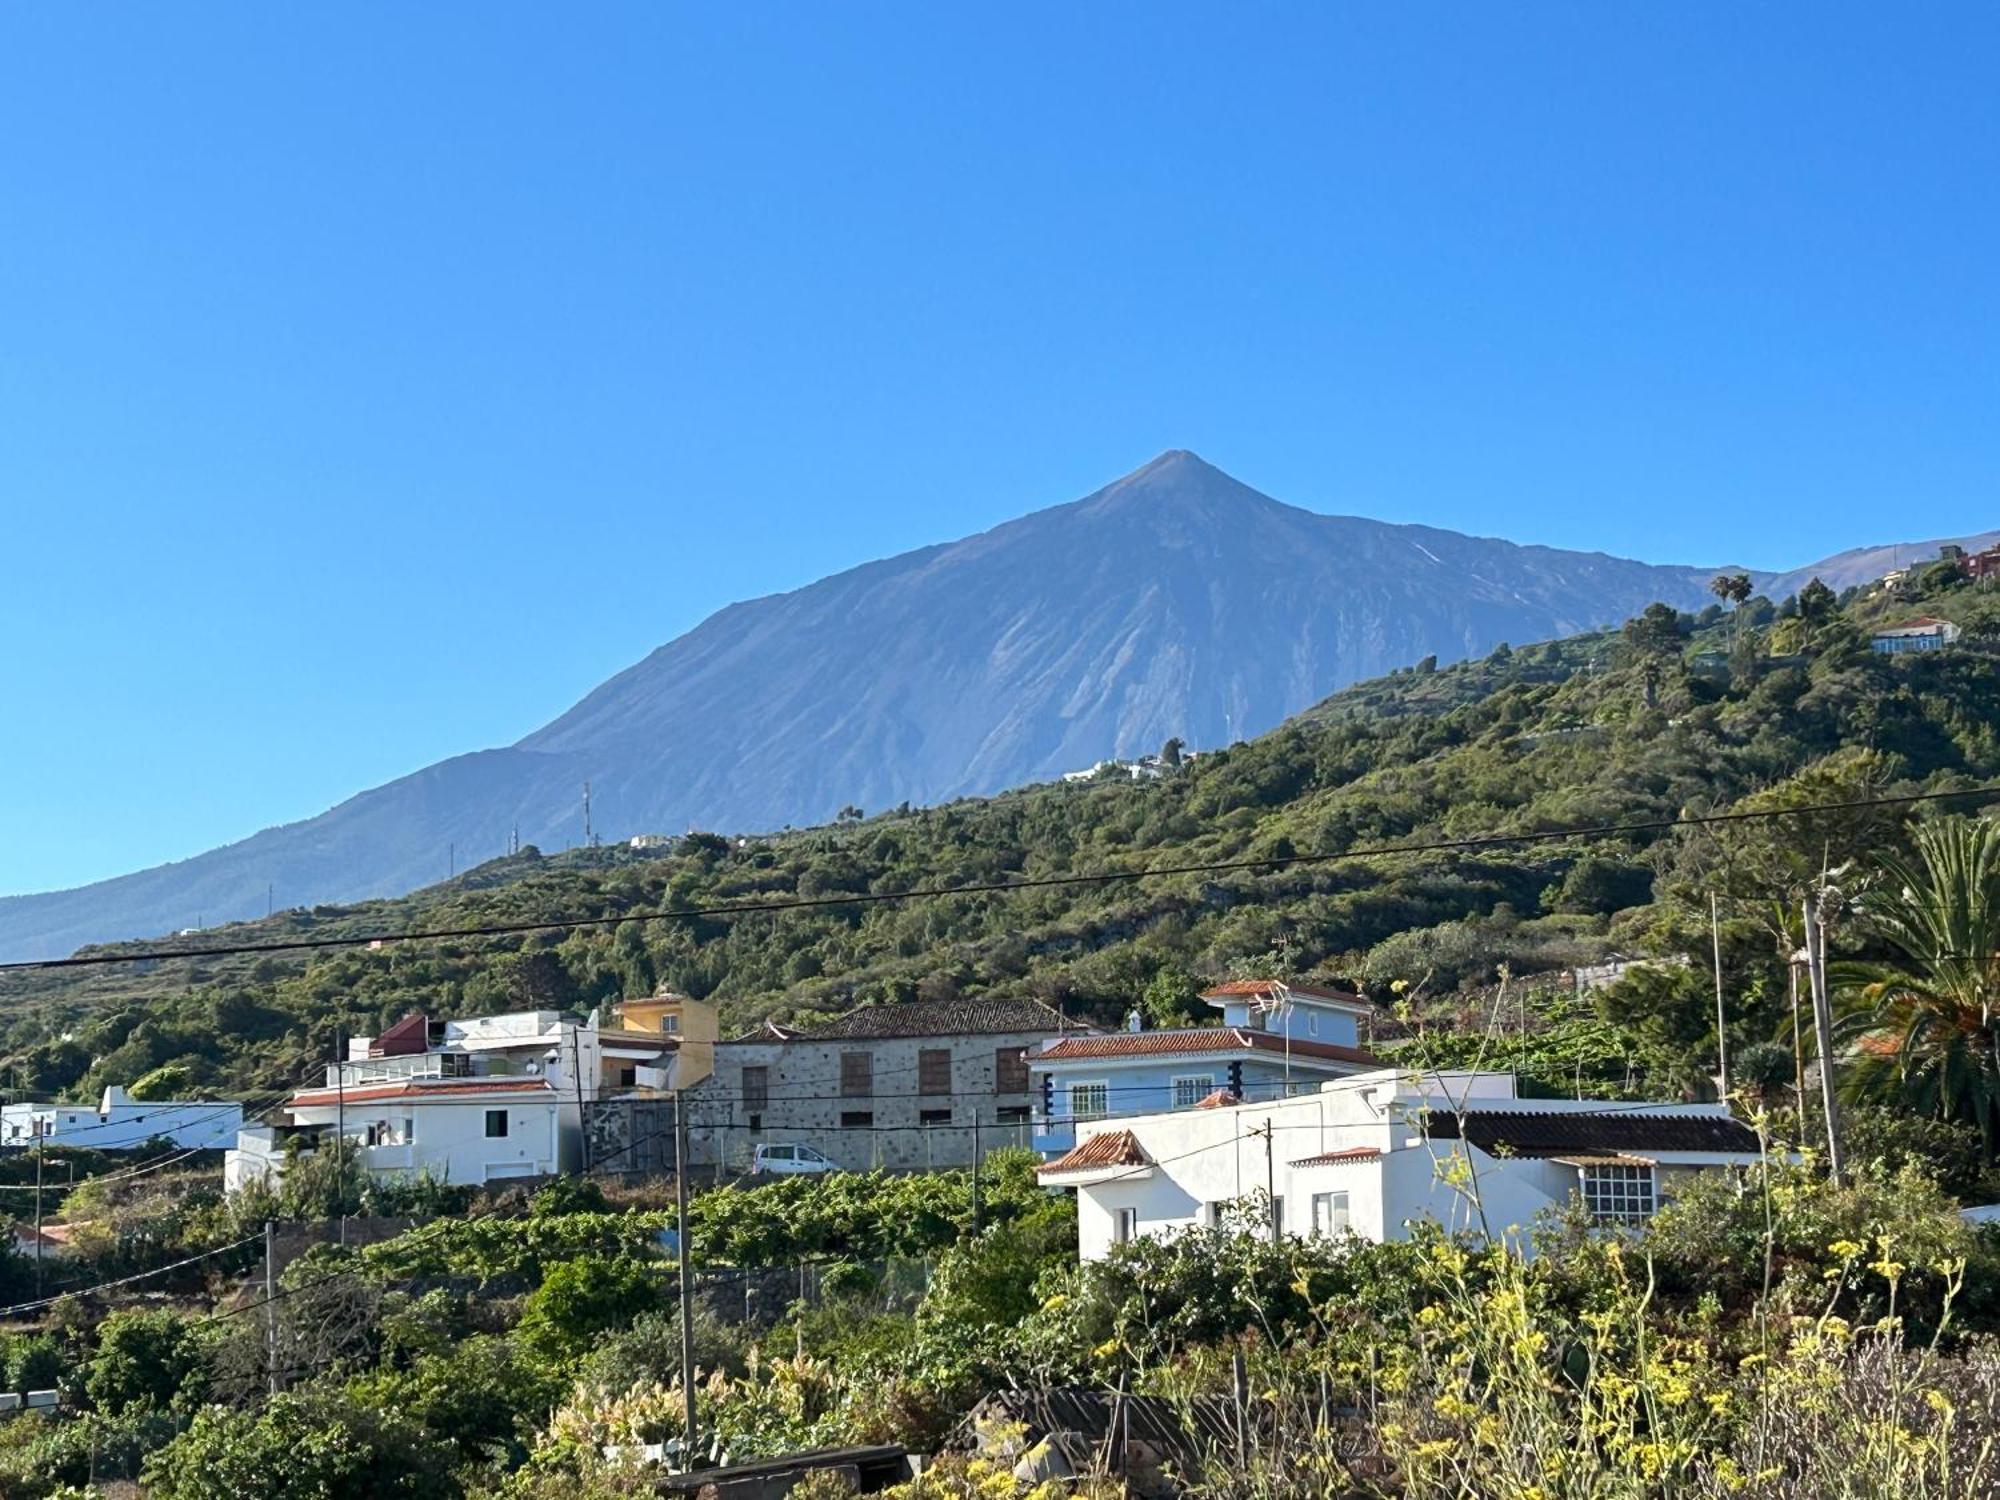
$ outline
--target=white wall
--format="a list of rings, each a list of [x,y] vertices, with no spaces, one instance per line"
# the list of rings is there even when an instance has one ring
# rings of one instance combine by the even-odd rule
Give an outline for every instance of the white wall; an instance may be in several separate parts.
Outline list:
[[[85,1105],[7,1106],[0,1116],[0,1142],[17,1147],[33,1145],[36,1119],[41,1120],[45,1144],[104,1150],[130,1149],[162,1136],[187,1149],[221,1148],[231,1145],[242,1125],[242,1104],[232,1101],[132,1101],[113,1104],[107,1111]]]
[[[389,1125],[399,1143],[363,1149],[362,1156],[370,1171],[385,1175],[430,1176],[449,1183],[474,1184],[512,1177],[551,1175],[563,1168],[566,1142],[560,1126],[560,1108],[552,1096],[513,1095],[429,1100],[387,1099],[349,1103],[345,1110],[345,1127],[350,1137],[364,1136],[370,1123]],[[339,1112],[335,1105],[314,1105],[291,1108],[295,1123],[333,1126]],[[499,1139],[485,1135],[487,1110],[506,1110],[509,1134]],[[405,1135],[399,1128],[405,1121],[412,1127]]]

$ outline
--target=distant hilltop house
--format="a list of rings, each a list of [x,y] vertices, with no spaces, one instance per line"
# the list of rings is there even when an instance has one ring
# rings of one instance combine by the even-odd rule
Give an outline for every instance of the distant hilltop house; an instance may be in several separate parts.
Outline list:
[[[1957,641],[1961,633],[1957,625],[1949,621],[1929,616],[1921,616],[1876,629],[1871,636],[1872,650],[1885,654],[1899,654],[1942,650]]]
[[[1196,751],[1180,750],[1177,759],[1170,760],[1157,755],[1146,755],[1131,761],[1112,759],[1101,760],[1089,768],[1063,773],[1061,781],[1073,784],[1087,782],[1121,772],[1134,781],[1160,780],[1199,757]]]
[[[1402,1239],[1421,1221],[1525,1244],[1538,1216],[1576,1200],[1600,1224],[1643,1223],[1695,1173],[1747,1166],[1761,1157],[1759,1138],[1720,1104],[1540,1100],[1517,1097],[1513,1074],[1492,1072],[1407,1073],[1383,1069],[1323,1083],[1311,1093],[1255,1105],[1235,1102],[1082,1126],[1076,1147],[1039,1169],[1042,1184],[1077,1191],[1080,1259],[1099,1259],[1123,1242],[1226,1227],[1233,1211],[1250,1206],[1274,1235],[1355,1235],[1374,1241]]]
[[[215,1100],[170,1101],[134,1100],[120,1086],[107,1087],[96,1110],[84,1105],[13,1104],[0,1107],[0,1146],[21,1148],[37,1143],[105,1150],[126,1150],[162,1137],[185,1149],[221,1148],[229,1145],[242,1125],[242,1106],[239,1102]]]
[[[1028,1057],[1041,1110],[1034,1146],[1045,1154],[1068,1151],[1082,1125],[1122,1115],[1200,1108],[1220,1095],[1229,1101],[1270,1099],[1315,1090],[1326,1080],[1377,1068],[1381,1062],[1360,1046],[1359,1023],[1374,1007],[1355,994],[1270,980],[1223,983],[1205,992],[1201,999],[1219,1012],[1218,1024],[1147,1031],[1135,1011],[1126,1031],[1088,1036],[1064,1036],[1047,1041]]]

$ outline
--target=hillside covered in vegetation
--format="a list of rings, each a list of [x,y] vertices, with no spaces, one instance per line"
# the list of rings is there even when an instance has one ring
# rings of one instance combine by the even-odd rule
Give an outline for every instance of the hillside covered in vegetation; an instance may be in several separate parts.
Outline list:
[[[1768,1041],[1786,1022],[1781,906],[1824,856],[1894,852],[1909,809],[1368,856],[1370,848],[1674,819],[1718,810],[1981,786],[2000,778],[2000,598],[1937,569],[1906,587],[1721,604],[1692,616],[1658,606],[1621,630],[1511,649],[1442,670],[1430,662],[1348,689],[1266,737],[1208,754],[1155,781],[1109,769],[1097,778],[738,842],[696,833],[665,853],[600,848],[547,858],[529,849],[402,900],[291,912],[201,935],[217,945],[602,917],[711,905],[828,898],[1154,867],[1264,860],[1255,868],[904,902],[649,920],[556,933],[0,974],[0,1069],[15,1090],[88,1094],[109,1083],[247,1094],[279,1088],[332,1053],[337,1028],[372,1030],[417,1007],[442,1015],[536,1006],[584,1010],[668,986],[720,1001],[727,1024],[819,1016],[873,1000],[979,992],[1036,995],[1083,1019],[1114,1020],[1138,1002],[1164,1021],[1181,1011],[1199,980],[1247,973],[1343,979],[1404,1010],[1376,1039],[1459,1014],[1505,970],[1516,977],[1521,1061],[1576,1083],[1683,1083],[1708,1069],[1713,1050],[1707,926],[1710,893],[1722,899],[1724,966],[1738,1043]],[[1625,983],[1583,1008],[1553,976],[1612,954],[1689,956],[1694,966]],[[1892,657],[1869,650],[1872,626],[1922,611],[1957,619],[1965,632],[1954,650]]]

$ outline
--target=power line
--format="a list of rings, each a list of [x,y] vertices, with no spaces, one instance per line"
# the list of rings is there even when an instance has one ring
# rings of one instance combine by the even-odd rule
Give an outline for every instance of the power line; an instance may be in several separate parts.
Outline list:
[[[62,1292],[55,1296],[0,1308],[0,1319],[50,1306],[66,1297],[85,1296],[144,1280],[236,1250],[261,1238],[261,1234],[248,1237],[193,1255],[172,1263],[128,1276],[95,1284],[81,1289]]]
[[[382,933],[15,961],[0,964],[0,973],[42,971],[185,959],[327,950],[413,942],[440,942],[612,927],[638,922],[764,915],[796,911],[1014,893],[1180,876],[1267,870],[1409,854],[1454,852],[1581,839],[1616,838],[1681,829],[1998,795],[2000,784],[1769,809],[1757,809],[1384,845],[1344,851],[1211,861],[890,892],[869,892],[683,907],[596,917],[556,919],[410,932]]]

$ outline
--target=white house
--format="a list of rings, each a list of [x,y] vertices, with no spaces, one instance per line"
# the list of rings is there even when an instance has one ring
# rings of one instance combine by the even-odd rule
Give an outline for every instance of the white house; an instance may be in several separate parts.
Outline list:
[[[609,1100],[665,1087],[676,1043],[674,1037],[602,1027],[596,1015],[579,1024],[551,1010],[444,1021],[413,1014],[378,1036],[352,1039],[346,1059],[328,1066],[324,1083],[293,1094],[283,1123],[242,1130],[224,1163],[228,1191],[282,1174],[294,1139],[344,1132],[371,1174],[470,1183],[549,1175],[575,1167],[582,1159],[584,1114]]]
[[[1876,653],[1899,654],[1941,650],[1957,641],[1961,632],[1956,623],[1929,616],[1919,616],[1896,624],[1879,628],[1871,634],[1871,646]]]
[[[1266,1205],[1280,1233],[1353,1233],[1377,1241],[1405,1237],[1416,1220],[1527,1243],[1525,1233],[1542,1212],[1578,1198],[1603,1221],[1642,1221],[1688,1173],[1757,1161],[1759,1140],[1722,1105],[1520,1099],[1511,1074],[1459,1072],[1416,1074],[1384,1069],[1327,1082],[1315,1092],[1256,1104],[1212,1100],[1208,1107],[1080,1126],[1077,1146],[1039,1170],[1044,1185],[1077,1190],[1081,1258],[1100,1258],[1119,1242],[1219,1225],[1233,1204]]]
[[[132,1100],[120,1086],[107,1087],[96,1110],[85,1104],[19,1104],[0,1107],[0,1146],[27,1147],[39,1139],[45,1144],[104,1150],[128,1150],[161,1137],[185,1149],[220,1148],[229,1145],[242,1125],[242,1106],[239,1102],[218,1100],[166,1101]]]

